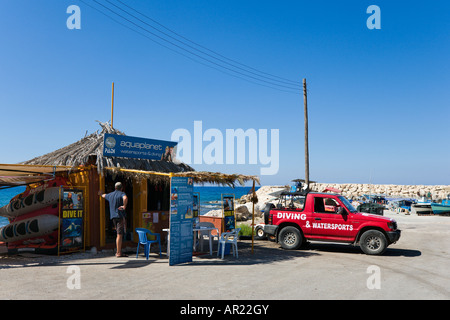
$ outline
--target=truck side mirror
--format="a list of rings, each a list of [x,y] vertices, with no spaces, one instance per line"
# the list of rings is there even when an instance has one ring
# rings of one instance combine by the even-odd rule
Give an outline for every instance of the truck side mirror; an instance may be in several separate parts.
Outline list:
[[[337,214],[344,215],[348,214],[347,213],[345,209],[343,208],[345,207],[339,207],[337,211]]]

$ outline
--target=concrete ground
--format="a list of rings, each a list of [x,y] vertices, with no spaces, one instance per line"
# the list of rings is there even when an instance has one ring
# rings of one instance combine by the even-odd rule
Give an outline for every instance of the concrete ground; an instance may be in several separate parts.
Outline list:
[[[262,300],[333,299],[450,299],[450,217],[427,216],[407,216],[386,212],[386,216],[394,217],[403,233],[398,243],[391,245],[383,256],[369,256],[362,253],[359,247],[339,244],[311,243],[307,248],[293,251],[282,250],[277,243],[264,240],[255,241],[253,255],[251,251],[251,240],[241,240],[239,244],[239,259],[227,255],[224,260],[207,255],[195,256],[192,263],[169,267],[167,256],[160,258],[153,252],[148,261],[141,255],[136,260],[134,251],[126,258],[117,258],[111,253],[78,253],[59,257],[24,254],[14,256],[0,255],[0,299],[89,299],[214,300]]]

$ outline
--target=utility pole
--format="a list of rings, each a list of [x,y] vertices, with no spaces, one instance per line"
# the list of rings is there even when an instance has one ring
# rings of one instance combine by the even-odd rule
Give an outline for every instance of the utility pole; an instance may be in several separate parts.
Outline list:
[[[308,120],[307,99],[307,91],[306,80],[304,77],[303,81],[303,85],[304,105],[304,122],[305,150],[305,183],[308,189],[309,189],[309,156],[308,135]]]
[[[112,89],[111,106],[111,130],[113,127],[113,118],[114,102],[114,82],[112,82]]]
[[[254,215],[255,209],[255,200],[256,196],[255,191],[255,180],[253,180],[252,197],[252,247],[251,252],[253,255],[254,251],[254,223],[255,213]]]

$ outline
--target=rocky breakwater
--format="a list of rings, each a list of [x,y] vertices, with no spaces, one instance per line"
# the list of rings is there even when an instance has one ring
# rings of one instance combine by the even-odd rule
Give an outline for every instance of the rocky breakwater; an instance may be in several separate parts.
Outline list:
[[[360,184],[348,183],[344,184],[324,183],[311,183],[310,188],[313,191],[321,192],[329,188],[340,190],[342,194],[349,199],[356,199],[361,196],[366,194],[379,194],[392,197],[396,197],[413,198],[418,199],[422,197],[430,196],[434,201],[438,201],[442,199],[445,199],[450,192],[450,185],[395,185],[391,184],[387,185],[375,184]]]
[[[255,192],[258,200],[254,207],[255,217],[255,223],[263,223],[263,212],[266,203],[275,201],[277,199],[276,192],[289,189],[289,186],[263,186]],[[252,195],[248,194],[243,196],[239,199],[236,199],[235,208],[235,214],[237,222],[242,222],[251,223],[252,218],[253,206],[253,202],[251,201]],[[212,210],[205,214],[207,216],[222,217],[222,212],[221,208],[216,210]]]
[[[313,183],[309,186],[311,191],[322,192],[329,188],[339,190],[342,195],[351,200],[355,200],[364,195],[370,194],[374,195],[379,194],[392,197],[413,198],[417,199],[430,195],[434,201],[445,199],[450,192],[450,185],[387,185],[359,184],[349,183],[345,184],[325,183]],[[284,190],[289,190],[289,186],[263,186],[255,192],[258,200],[255,204],[255,223],[263,223],[263,211],[267,203],[271,202],[276,204],[278,200],[277,193]],[[251,224],[253,205],[251,201],[252,195],[243,195],[240,199],[236,199],[235,207],[236,221]],[[222,216],[222,209],[209,211],[206,215],[220,217]]]

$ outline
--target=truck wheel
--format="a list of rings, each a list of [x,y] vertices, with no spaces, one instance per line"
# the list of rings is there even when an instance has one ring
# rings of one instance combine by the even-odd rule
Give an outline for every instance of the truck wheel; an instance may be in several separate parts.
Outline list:
[[[377,230],[368,230],[361,235],[360,242],[360,246],[362,250],[365,254],[372,255],[380,255],[384,253],[387,248],[387,242],[386,238],[383,233]]]
[[[266,235],[263,228],[261,227],[257,227],[255,231],[255,239],[260,240],[265,239],[266,237]]]
[[[278,238],[281,245],[283,249],[293,250],[297,249],[301,246],[302,242],[302,237],[300,231],[296,228],[292,226],[287,226],[282,229],[279,234],[279,238]]]

